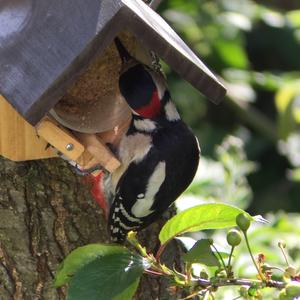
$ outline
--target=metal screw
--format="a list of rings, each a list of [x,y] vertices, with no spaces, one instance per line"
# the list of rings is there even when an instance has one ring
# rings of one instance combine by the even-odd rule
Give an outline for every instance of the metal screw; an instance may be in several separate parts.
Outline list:
[[[71,143],[70,143],[66,145],[66,150],[68,151],[72,151],[74,149],[74,145]]]

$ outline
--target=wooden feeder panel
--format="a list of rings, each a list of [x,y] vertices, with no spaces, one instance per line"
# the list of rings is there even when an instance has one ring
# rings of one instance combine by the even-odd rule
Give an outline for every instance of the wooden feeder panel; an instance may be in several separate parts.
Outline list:
[[[24,119],[4,98],[0,96],[0,154],[9,159],[15,161],[19,161],[39,159],[48,158],[57,156],[56,152],[51,147],[47,147],[48,142],[41,137],[37,136],[35,128],[27,122]]]

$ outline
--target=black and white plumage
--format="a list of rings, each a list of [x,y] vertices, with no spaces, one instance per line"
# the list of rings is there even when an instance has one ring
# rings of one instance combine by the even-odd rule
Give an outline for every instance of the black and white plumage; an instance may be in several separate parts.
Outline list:
[[[129,129],[122,139],[117,154],[122,164],[120,168],[111,174],[110,182],[113,199],[109,219],[109,229],[113,242],[123,242],[129,230],[139,230],[147,226],[159,218],[187,187],[191,182],[197,170],[200,152],[197,140],[191,131],[181,119],[174,105],[171,101],[170,95],[167,89],[163,75],[155,72],[131,57],[120,41],[116,40],[118,50],[123,61],[123,65],[119,81],[120,92],[132,110],[132,119]]]

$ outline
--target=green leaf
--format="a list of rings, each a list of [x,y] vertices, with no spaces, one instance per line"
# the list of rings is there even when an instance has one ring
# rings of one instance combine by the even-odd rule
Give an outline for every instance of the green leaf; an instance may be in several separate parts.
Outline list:
[[[248,65],[249,64],[247,55],[242,45],[241,45],[236,41],[238,40],[217,40],[214,44],[215,50],[222,60],[227,66],[242,69],[247,69]]]
[[[143,273],[144,269],[148,267],[144,262],[143,258],[127,251],[121,253],[108,254],[97,258],[82,267],[73,277],[70,282],[70,287],[69,285],[67,300],[80,300],[84,299],[95,300],[102,300],[113,299],[118,296],[121,297],[121,293],[127,293],[130,286],[133,286]]]
[[[134,296],[138,287],[139,283],[139,279],[137,280],[122,292],[112,299],[115,300],[126,300],[133,299]]]
[[[160,232],[159,237],[162,244],[167,242],[177,236],[187,232],[193,232],[206,229],[217,229],[231,227],[236,226],[235,217],[242,212],[249,216],[250,220],[254,220],[252,217],[242,210],[236,207],[230,205],[215,203],[210,203],[196,206],[186,210],[178,214],[172,218],[165,224]]]
[[[210,240],[206,239],[202,239],[198,241],[197,241],[190,251],[186,253],[183,257],[184,261],[188,263],[200,263],[204,264],[208,266],[220,266],[220,263],[218,259],[211,249],[211,244]]]
[[[96,258],[105,256],[109,254],[120,254],[126,252],[127,254],[127,250],[124,247],[117,245],[90,244],[76,249],[69,254],[62,263],[59,268],[56,274],[54,283],[55,287],[59,287],[69,282],[76,272],[85,265]]]
[[[288,175],[289,179],[294,180],[292,181],[300,182],[300,168],[296,168],[294,169],[289,171]]]
[[[288,20],[296,27],[300,27],[300,10],[294,10],[289,12],[288,11],[287,16]]]
[[[296,127],[297,123],[300,123],[299,110],[294,104],[294,101],[300,93],[300,85],[299,87],[300,81],[296,80],[294,81],[283,85],[276,95],[275,100],[277,109],[279,114],[278,118],[278,125],[279,135],[282,139],[286,139],[289,135]]]
[[[230,254],[226,252],[224,252],[218,251],[218,252],[223,259],[225,259],[229,258]],[[217,251],[213,251],[214,254],[217,255],[216,252]],[[233,255],[232,255],[233,257],[235,256]]]

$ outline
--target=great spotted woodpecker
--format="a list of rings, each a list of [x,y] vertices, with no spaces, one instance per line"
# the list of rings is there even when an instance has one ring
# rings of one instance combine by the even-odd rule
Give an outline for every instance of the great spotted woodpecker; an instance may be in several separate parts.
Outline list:
[[[136,60],[131,56],[117,37],[115,44],[122,60],[122,67],[119,79],[120,92],[132,110],[132,121],[126,134],[122,137],[117,154],[122,164],[108,179],[113,200],[109,216],[109,230],[113,241],[122,243],[130,230],[140,230],[159,218],[186,188],[191,182],[197,169],[200,153],[199,145],[196,138],[191,131],[181,119],[174,105],[171,101],[170,95],[166,85],[164,76]]]

